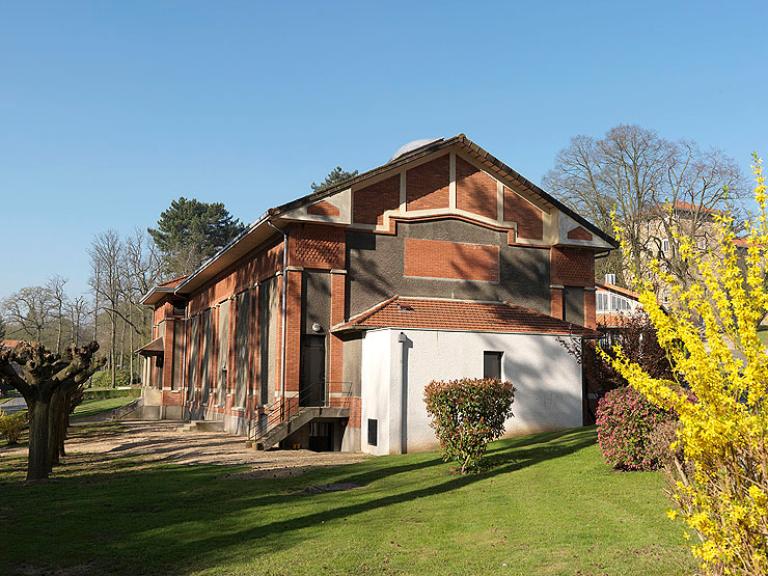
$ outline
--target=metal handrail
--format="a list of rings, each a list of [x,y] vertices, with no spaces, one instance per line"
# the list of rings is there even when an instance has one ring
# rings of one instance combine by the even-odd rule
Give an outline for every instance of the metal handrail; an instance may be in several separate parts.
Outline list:
[[[330,389],[332,385],[343,384],[341,398],[347,398],[351,396],[352,390],[351,382],[343,381],[325,381],[303,387],[298,396],[286,398],[284,403],[282,398],[278,399],[267,405],[265,411],[267,415],[267,419],[251,416],[248,423],[247,441],[254,441],[263,436],[279,425],[288,422],[300,413],[302,409],[311,408],[321,408],[330,406]],[[303,405],[306,400],[314,397],[314,393],[321,387],[323,387],[323,399],[321,404],[315,405]]]

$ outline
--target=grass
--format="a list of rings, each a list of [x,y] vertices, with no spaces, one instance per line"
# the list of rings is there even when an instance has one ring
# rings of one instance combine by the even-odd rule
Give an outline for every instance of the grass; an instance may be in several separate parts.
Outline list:
[[[27,486],[20,484],[23,465],[18,461],[0,463],[0,538],[4,551],[0,556],[0,574],[64,568],[78,574],[315,575],[319,574],[562,575],[669,575],[690,572],[692,567],[678,527],[665,518],[664,480],[659,473],[618,473],[602,464],[592,428],[496,442],[488,454],[494,466],[482,475],[457,476],[434,453],[374,458],[358,464],[318,470],[297,478],[274,480],[248,478],[240,469],[211,466],[162,466],[135,472],[130,461],[112,461],[112,469],[69,470],[64,465],[54,482]],[[309,493],[303,489],[333,482],[352,482],[360,487],[343,492]],[[83,431],[87,434],[117,433],[113,423],[101,433],[96,426]]]
[[[110,411],[123,406],[135,400],[135,397],[126,395],[111,398],[97,399],[85,399],[80,405],[76,407],[73,415],[73,419],[86,417],[90,417]]]

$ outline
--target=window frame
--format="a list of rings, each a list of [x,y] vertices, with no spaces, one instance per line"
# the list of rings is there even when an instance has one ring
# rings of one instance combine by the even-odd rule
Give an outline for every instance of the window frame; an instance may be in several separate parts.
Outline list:
[[[484,350],[483,353],[483,379],[494,379],[503,380],[503,361],[504,351]],[[498,372],[498,376],[489,376],[488,365],[489,358],[493,360],[495,369],[494,372]]]

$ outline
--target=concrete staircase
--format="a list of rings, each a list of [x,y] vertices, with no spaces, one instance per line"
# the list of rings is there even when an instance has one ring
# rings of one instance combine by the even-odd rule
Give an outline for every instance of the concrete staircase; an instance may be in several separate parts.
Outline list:
[[[323,407],[303,407],[287,421],[280,423],[269,429],[263,434],[255,439],[255,447],[260,450],[268,450],[272,448],[291,434],[315,419],[320,418],[349,418],[349,408]]]
[[[224,422],[220,420],[193,420],[182,425],[177,431],[185,433],[190,432],[224,432]]]

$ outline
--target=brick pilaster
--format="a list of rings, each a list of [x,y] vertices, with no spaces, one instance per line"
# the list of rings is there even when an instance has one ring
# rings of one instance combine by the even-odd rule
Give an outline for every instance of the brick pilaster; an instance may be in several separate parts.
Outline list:
[[[597,327],[596,316],[596,291],[593,289],[585,288],[584,293],[584,301],[583,305],[584,315],[584,325],[588,328],[594,329]]]
[[[175,321],[172,317],[165,318],[165,327],[163,341],[163,364],[162,389],[170,390],[172,387],[172,381],[174,354],[174,331]]]
[[[284,279],[287,283],[287,299],[285,324],[286,336],[285,347],[286,358],[285,367],[286,371],[285,378],[286,397],[288,392],[299,393],[300,381],[301,315],[301,304],[302,274],[301,270],[288,269]]]
[[[345,392],[343,364],[343,340],[334,334],[329,334],[329,372],[328,379],[330,383],[329,391],[331,395]],[[344,322],[345,318],[346,283],[346,270],[331,270],[331,301],[330,322],[331,326]]]
[[[558,319],[563,319],[563,296],[564,288],[561,286],[550,286],[551,302],[551,310],[550,315]]]

